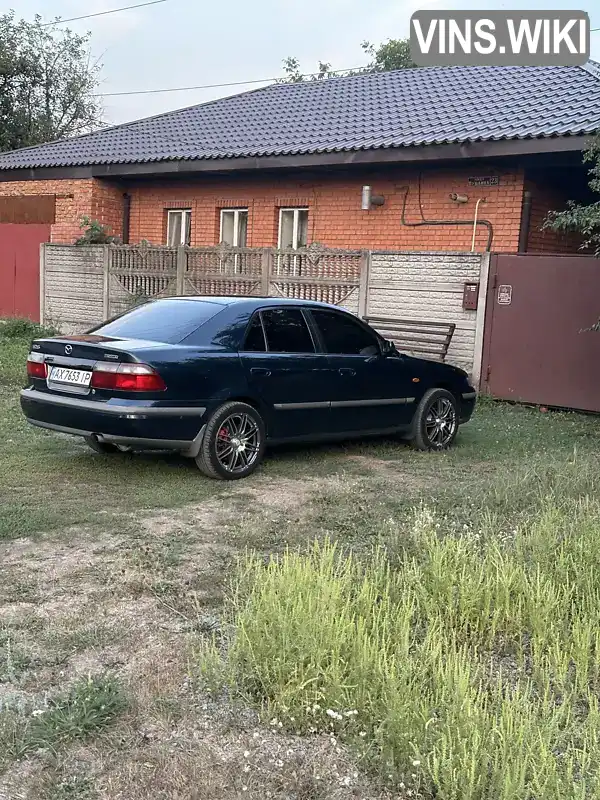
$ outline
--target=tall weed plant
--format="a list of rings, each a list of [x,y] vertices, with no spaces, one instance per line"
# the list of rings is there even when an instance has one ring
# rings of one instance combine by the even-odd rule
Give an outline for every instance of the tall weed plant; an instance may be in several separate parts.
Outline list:
[[[424,506],[415,510],[405,554],[390,559],[382,546],[369,559],[342,552],[332,541],[316,542],[308,554],[290,552],[268,562],[249,557],[237,574],[229,608],[235,631],[222,665],[231,683],[262,705],[265,713],[302,732],[330,731],[355,744],[364,756],[387,779],[418,797],[446,800],[583,800],[600,794],[597,775],[600,762],[599,660],[600,656],[600,508],[596,502],[573,495],[561,499],[553,492],[539,500],[537,512],[508,534],[494,536],[489,517],[481,533],[470,526],[463,532],[446,535],[437,515]]]

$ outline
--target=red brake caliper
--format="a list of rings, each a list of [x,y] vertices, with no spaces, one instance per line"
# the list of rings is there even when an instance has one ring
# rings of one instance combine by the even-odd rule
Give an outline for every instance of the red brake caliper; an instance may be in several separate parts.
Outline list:
[[[222,427],[219,431],[218,434],[218,438],[222,440],[227,440],[230,438],[229,433],[226,427]]]

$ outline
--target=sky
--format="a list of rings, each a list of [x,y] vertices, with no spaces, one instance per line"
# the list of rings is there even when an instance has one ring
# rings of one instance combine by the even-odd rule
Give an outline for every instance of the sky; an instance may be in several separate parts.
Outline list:
[[[160,4],[70,23],[69,27],[81,34],[90,30],[92,55],[103,64],[100,93],[109,93],[254,80],[282,75],[282,60],[290,55],[299,59],[303,73],[316,71],[319,60],[331,63],[333,69],[348,69],[364,65],[368,60],[360,46],[365,39],[377,44],[389,39],[408,36],[410,16],[418,9],[487,10],[563,9],[568,5],[562,0],[452,0],[284,0],[210,0],[168,0]],[[267,84],[250,85],[121,97],[103,97],[105,124],[116,124],[211,100]],[[0,2],[1,13],[15,7],[18,16],[30,20],[38,13],[48,22],[60,15],[63,19],[134,4],[143,0],[28,0],[13,0],[12,4]],[[588,12],[593,27],[600,27],[600,3],[596,0],[578,0],[577,8]],[[591,57],[600,60],[600,34],[592,33]]]

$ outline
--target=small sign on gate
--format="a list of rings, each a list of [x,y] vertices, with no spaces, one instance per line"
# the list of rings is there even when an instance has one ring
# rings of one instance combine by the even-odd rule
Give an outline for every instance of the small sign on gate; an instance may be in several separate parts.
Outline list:
[[[510,305],[512,301],[512,285],[500,285],[498,289],[497,302],[500,305]]]

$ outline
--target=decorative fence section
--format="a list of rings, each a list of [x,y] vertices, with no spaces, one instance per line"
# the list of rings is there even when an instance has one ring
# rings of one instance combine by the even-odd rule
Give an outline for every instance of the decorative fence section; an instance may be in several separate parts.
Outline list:
[[[316,246],[310,246],[303,251],[285,250],[276,251],[272,256],[273,262],[268,270],[269,278],[268,295],[319,301],[341,306],[358,315],[360,307],[359,299],[361,274],[365,273],[368,260],[368,252],[327,249]]]
[[[361,274],[366,272],[368,254],[358,251],[334,250],[313,246],[301,251],[264,248],[233,248],[225,246],[196,248],[180,247],[158,247],[141,244],[87,246],[44,245],[43,266],[47,286],[45,318],[67,330],[82,329],[123,312],[137,303],[149,299],[176,295],[249,296],[268,296],[318,300],[342,306],[358,314]],[[70,295],[64,295],[68,283]]]
[[[222,246],[188,249],[183,250],[183,278],[182,295],[214,295],[218,296],[239,295],[259,296],[266,293],[266,283],[263,279],[263,271],[269,266],[265,264],[266,251],[249,248],[235,248]]]
[[[108,260],[108,318],[128,310],[133,303],[149,298],[179,295],[177,284],[177,248],[140,246],[105,246],[105,256]]]

